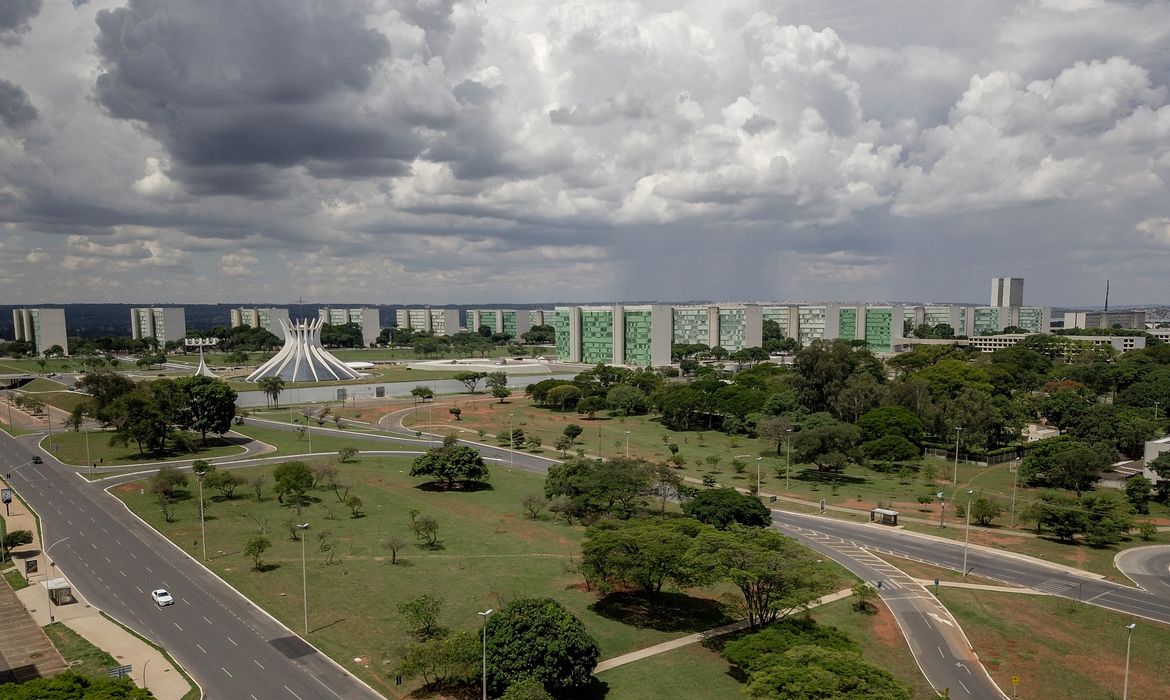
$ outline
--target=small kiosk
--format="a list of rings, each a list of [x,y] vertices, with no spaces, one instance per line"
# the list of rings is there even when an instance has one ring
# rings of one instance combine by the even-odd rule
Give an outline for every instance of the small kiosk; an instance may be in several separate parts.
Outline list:
[[[899,513],[897,511],[880,508],[875,508],[870,511],[870,521],[885,525],[897,526]]]

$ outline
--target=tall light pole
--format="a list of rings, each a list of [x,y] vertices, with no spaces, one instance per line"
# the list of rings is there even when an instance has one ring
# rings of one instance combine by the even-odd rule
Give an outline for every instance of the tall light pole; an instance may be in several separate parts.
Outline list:
[[[207,472],[206,466],[201,465],[194,469],[197,478],[199,497],[201,533],[203,561],[207,561],[206,537],[204,511],[204,503],[202,489],[202,481]]]
[[[305,636],[307,637],[309,633],[308,614],[307,582],[305,545],[306,531],[309,527],[309,523],[296,524],[296,527],[301,530],[302,552],[302,569],[303,589],[304,611],[304,622]]]
[[[944,519],[945,515],[945,492],[943,491],[937,492],[937,496],[940,500],[940,529],[945,528],[945,523]]]
[[[486,664],[486,625],[487,619],[493,612],[493,608],[488,610],[476,613],[482,618],[482,637],[483,643],[482,666],[482,700],[487,700],[487,687]]]
[[[49,556],[50,549],[61,543],[71,538],[67,536],[53,543],[44,549],[46,564],[46,577],[45,582],[46,596],[48,607],[49,620],[50,624],[54,622],[54,617],[50,590],[48,584],[51,579],[51,573],[53,564]]]
[[[961,426],[956,426],[956,443],[954,463],[954,476],[952,482],[952,488],[956,488],[958,479],[957,475],[959,454],[959,444],[960,434],[963,429]]]
[[[787,446],[786,469],[785,475],[786,479],[786,491],[790,491],[791,450],[791,437],[792,429],[790,428],[785,431],[787,434]]]
[[[625,456],[628,460],[629,456],[629,446],[630,432],[628,429],[625,433],[626,442],[625,445]]]
[[[1123,700],[1127,700],[1128,694],[1128,680],[1130,656],[1132,637],[1132,633],[1136,626],[1136,623],[1131,623],[1126,626],[1128,631],[1127,636],[1127,646],[1123,692]]]
[[[1016,493],[1018,485],[1018,474],[1020,466],[1019,461],[1015,459],[1013,486],[1011,508],[1011,520],[1009,529],[1014,529],[1015,519]]]
[[[1157,420],[1159,416],[1159,411],[1160,403],[1162,402],[1156,401],[1154,403],[1154,420]]]
[[[510,469],[514,469],[514,436],[512,428],[514,413],[509,413],[508,441],[509,449],[509,463]]]
[[[967,576],[968,547],[969,539],[970,522],[972,503],[972,498],[973,490],[968,490],[968,502],[966,508],[966,522],[963,555],[963,576]]]
[[[756,458],[757,464],[756,495],[758,496],[760,492],[761,480],[761,470],[762,456]]]

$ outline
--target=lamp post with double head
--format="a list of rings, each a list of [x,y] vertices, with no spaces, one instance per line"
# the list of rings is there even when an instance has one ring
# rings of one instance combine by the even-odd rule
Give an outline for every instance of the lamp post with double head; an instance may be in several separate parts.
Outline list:
[[[303,590],[304,612],[304,626],[305,634],[307,637],[309,633],[308,614],[307,577],[305,541],[306,537],[306,531],[310,524],[306,522],[295,526],[301,531],[302,551],[302,572]]]
[[[966,507],[966,519],[965,534],[963,552],[963,577],[967,575],[968,569],[967,565],[968,559],[968,551],[971,511],[972,507],[972,500],[973,490],[967,490],[968,500]]]
[[[1127,700],[1128,696],[1128,682],[1130,655],[1132,638],[1132,634],[1136,626],[1136,623],[1131,623],[1126,626],[1128,631],[1127,638],[1127,646],[1123,692],[1123,700]]]
[[[202,488],[202,481],[208,470],[207,464],[199,460],[200,463],[193,465],[193,470],[197,478],[199,497],[199,501],[201,532],[202,550],[203,560],[207,562],[206,536],[204,510],[204,502]]]
[[[957,487],[958,478],[957,474],[959,455],[959,446],[960,434],[964,427],[958,426],[956,428],[956,442],[954,464],[954,474],[952,482],[952,488]]]
[[[50,624],[54,622],[53,606],[49,584],[52,579],[52,569],[54,565],[49,555],[52,548],[70,538],[66,536],[54,542],[44,549],[46,564],[46,576],[45,581],[46,597],[48,605],[48,614]]]
[[[482,642],[483,646],[482,659],[482,700],[487,700],[487,686],[486,663],[486,626],[487,618],[494,612],[492,608],[477,613],[482,618]]]

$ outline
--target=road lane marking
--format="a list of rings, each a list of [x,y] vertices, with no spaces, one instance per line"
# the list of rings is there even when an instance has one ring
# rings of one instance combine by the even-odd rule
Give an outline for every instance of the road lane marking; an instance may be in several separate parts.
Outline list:
[[[334,691],[330,687],[326,685],[318,678],[314,675],[309,676],[319,683],[319,684],[340,700],[345,700]]]
[[[960,685],[963,689],[965,691],[970,695],[971,693],[970,691],[960,679],[957,679]]]
[[[97,550],[96,544],[95,544],[91,542],[91,547],[95,550]]]
[[[205,616],[203,616],[203,618],[209,625],[214,624]]]
[[[954,624],[950,621],[935,613],[931,612],[932,613],[928,613],[929,616],[937,621],[937,622],[945,624],[951,627],[954,627]]]
[[[173,624],[179,631],[183,631],[183,630],[178,624],[178,623],[173,622]]]
[[[300,696],[285,685],[284,688],[298,700],[303,700]]]
[[[124,577],[126,577],[126,575],[123,570],[119,570],[119,573]]]
[[[230,678],[234,678],[234,676],[225,668],[221,666],[221,670],[223,670],[226,675]]]
[[[148,566],[144,567],[147,571],[153,574],[153,570]]]
[[[936,646],[941,658],[945,658],[945,656],[941,648],[941,646]]]
[[[201,649],[199,650],[206,654],[207,653],[206,651],[200,644],[196,643],[197,648]]]
[[[234,645],[238,647],[239,645],[234,640],[229,637],[226,637],[230,643],[231,642]]]
[[[103,557],[107,562],[108,563],[112,564],[112,562],[109,557]]]
[[[254,659],[255,660],[253,660],[256,665],[263,670],[264,668],[259,662]]]
[[[135,587],[139,592],[144,594],[144,593],[143,589],[142,589],[136,585]]]

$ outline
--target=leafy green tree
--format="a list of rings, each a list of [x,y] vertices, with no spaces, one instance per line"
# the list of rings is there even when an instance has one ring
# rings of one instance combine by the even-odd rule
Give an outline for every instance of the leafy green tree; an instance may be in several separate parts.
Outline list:
[[[475,371],[464,371],[453,374],[453,379],[462,383],[467,389],[468,393],[475,393],[477,387],[480,381],[484,380],[489,374],[485,372]]]
[[[665,584],[678,588],[686,588],[697,582],[695,567],[686,553],[695,537],[704,527],[692,521],[632,520],[628,521],[602,521],[588,529],[582,549],[581,569],[587,580],[604,593],[617,587],[633,588],[650,593],[659,593]]]
[[[447,435],[441,447],[429,449],[426,453],[416,458],[412,464],[410,476],[430,476],[445,483],[449,489],[459,482],[487,482],[490,478],[490,473],[479,451],[467,446],[458,445],[455,435]]]
[[[1125,491],[1126,496],[1138,514],[1148,514],[1149,510],[1149,503],[1153,486],[1152,482],[1141,474],[1136,474],[1126,479]]]
[[[1083,385],[1070,382],[1049,393],[1041,402],[1040,407],[1041,414],[1062,431],[1079,422],[1093,405],[1093,401],[1084,389]]]
[[[879,598],[877,591],[867,582],[862,581],[855,584],[851,587],[852,595],[852,606],[855,611],[869,613],[876,612],[876,607],[873,602]]]
[[[1074,440],[1069,436],[1057,436],[1043,439],[1031,444],[1029,452],[1020,465],[1019,477],[1021,484],[1032,486],[1041,486],[1054,485],[1055,479],[1053,461],[1059,453],[1084,445]]]
[[[743,598],[737,603],[752,630],[804,609],[828,590],[830,585],[811,551],[774,531],[767,529],[733,527],[728,530],[705,530],[698,535],[690,550],[698,575],[708,580],[728,580],[740,590]]]
[[[972,503],[971,510],[971,517],[981,526],[986,526],[1001,515],[1002,511],[1002,506],[994,499],[980,496]]]
[[[570,423],[564,427],[563,434],[571,440],[575,442],[577,439],[583,432],[583,428],[579,425]]]
[[[924,437],[924,429],[922,423],[914,413],[907,409],[897,405],[888,405],[870,410],[860,417],[855,424],[861,432],[862,441],[870,441],[892,435],[899,436],[916,445],[921,445]]]
[[[198,432],[205,443],[208,433],[223,434],[229,431],[236,413],[236,405],[237,393],[224,380],[197,375],[175,379],[178,389],[185,394],[186,404],[179,422],[180,427]]]
[[[1155,483],[1155,488],[1159,502],[1165,503],[1170,501],[1170,452],[1163,452],[1154,459],[1147,463],[1147,467],[1158,477]]]
[[[811,463],[816,465],[819,470],[841,472],[850,462],[857,463],[864,461],[864,456],[858,446],[861,436],[860,430],[856,427],[830,418],[794,433],[792,440],[793,456],[797,463]]]
[[[257,383],[260,389],[265,393],[269,406],[279,406],[279,397],[283,390],[285,385],[285,381],[282,377],[276,376],[269,376],[260,378]]]
[[[839,339],[830,341],[817,339],[796,354],[793,365],[796,375],[794,384],[803,405],[811,412],[831,410],[835,409],[835,400],[845,387],[849,377],[859,373],[868,373],[876,380],[880,381],[885,378],[880,363],[867,349],[854,347],[847,341]]]
[[[1086,513],[1087,526],[1084,537],[1086,543],[1094,547],[1106,547],[1123,540],[1134,527],[1134,522],[1130,514],[1128,505],[1117,498],[1104,494],[1089,494],[1082,499],[1082,506]]]
[[[32,679],[18,684],[12,683],[0,686],[0,695],[7,700],[150,700],[155,697],[149,690],[136,687],[130,678],[122,677],[116,679],[84,676],[72,671],[66,671],[49,677]]]
[[[557,450],[561,451],[563,456],[567,456],[569,450],[573,449],[574,443],[567,435],[560,435],[556,440],[554,446]]]
[[[1087,446],[1079,446],[1061,452],[1054,457],[1052,462],[1053,476],[1052,481],[1055,486],[1075,491],[1078,496],[1092,486],[1100,477],[1101,473],[1110,467],[1110,458],[1100,450]]]
[[[3,545],[3,553],[7,559],[11,557],[11,548],[29,544],[33,542],[32,532],[28,530],[14,530],[5,534],[2,541]]]
[[[217,490],[225,497],[229,499],[233,498],[235,489],[244,484],[244,479],[233,471],[213,469],[208,472],[204,478],[204,485],[209,488]]]
[[[531,678],[523,678],[521,680],[511,683],[501,697],[501,700],[554,700],[552,695],[547,692],[539,681]]]
[[[775,441],[777,454],[781,454],[783,451],[784,442],[791,434],[794,428],[792,421],[787,416],[770,416],[761,420],[757,424],[757,434],[762,438]]]
[[[921,456],[918,448],[911,442],[900,435],[887,435],[865,442],[862,446],[862,451],[869,460],[889,462],[916,460]]]
[[[578,401],[576,409],[579,414],[586,414],[590,419],[594,418],[596,413],[606,409],[606,399],[600,396],[590,396]]]
[[[826,698],[845,700],[910,700],[913,696],[912,690],[885,670],[864,660],[858,654],[825,649],[818,646],[800,646],[774,657],[771,664],[754,672],[749,679],[745,693],[748,698],[783,698],[787,700],[819,700]]]
[[[404,648],[402,661],[398,667],[398,673],[406,678],[422,677],[426,687],[434,689],[442,686],[448,682],[458,685],[468,685],[478,677],[480,666],[480,642],[474,634],[461,630],[453,635],[433,638],[409,644]]]
[[[314,480],[312,472],[304,462],[298,461],[288,461],[276,466],[273,473],[274,485],[278,495],[278,501],[283,503],[284,496],[289,495],[298,500],[303,500],[307,491],[311,488]]]
[[[538,681],[553,697],[567,697],[593,684],[592,672],[600,655],[599,647],[579,620],[555,600],[548,598],[518,598],[488,620],[486,634],[488,663],[488,681],[491,693],[500,694],[512,683],[528,678]]]
[[[442,596],[425,593],[397,605],[398,612],[404,618],[409,632],[418,641],[445,637],[449,630],[441,625],[440,620],[445,600]]]
[[[433,548],[437,547],[439,540],[438,535],[439,523],[435,517],[425,514],[412,518],[412,529],[417,539],[424,540],[427,546]]]
[[[434,398],[434,391],[429,387],[421,385],[416,385],[410,392],[415,401],[421,400],[425,402]]]
[[[834,627],[820,626],[813,619],[801,617],[790,617],[756,631],[745,634],[727,643],[721,652],[732,668],[730,673],[737,678],[745,679],[755,671],[771,665],[775,656],[798,646],[812,645],[831,650],[859,653],[859,645],[851,637]],[[864,582],[857,585],[874,590]]]
[[[170,466],[162,466],[153,476],[150,483],[150,491],[173,501],[176,496],[176,492],[187,487],[189,483],[189,479],[185,474]]]
[[[265,536],[261,535],[250,538],[246,543],[243,550],[243,556],[252,558],[254,563],[253,567],[255,571],[261,571],[263,566],[262,559],[263,555],[272,545],[272,541]]]
[[[555,406],[562,411],[571,409],[577,405],[581,399],[582,394],[581,389],[576,386],[569,384],[553,387],[547,394],[547,402]]]
[[[551,500],[565,496],[572,518],[593,519],[602,515],[611,515],[621,518],[630,518],[650,489],[652,468],[645,460],[617,458],[605,462],[582,458],[572,458],[550,467],[545,483],[545,495]]]
[[[618,384],[610,389],[606,396],[607,407],[611,410],[617,411],[623,415],[639,415],[645,413],[647,409],[647,397],[643,391],[635,387],[625,384]]]
[[[771,512],[758,498],[742,494],[731,488],[721,488],[702,491],[682,505],[684,515],[723,530],[735,524],[750,527],[767,527],[771,525]]]

